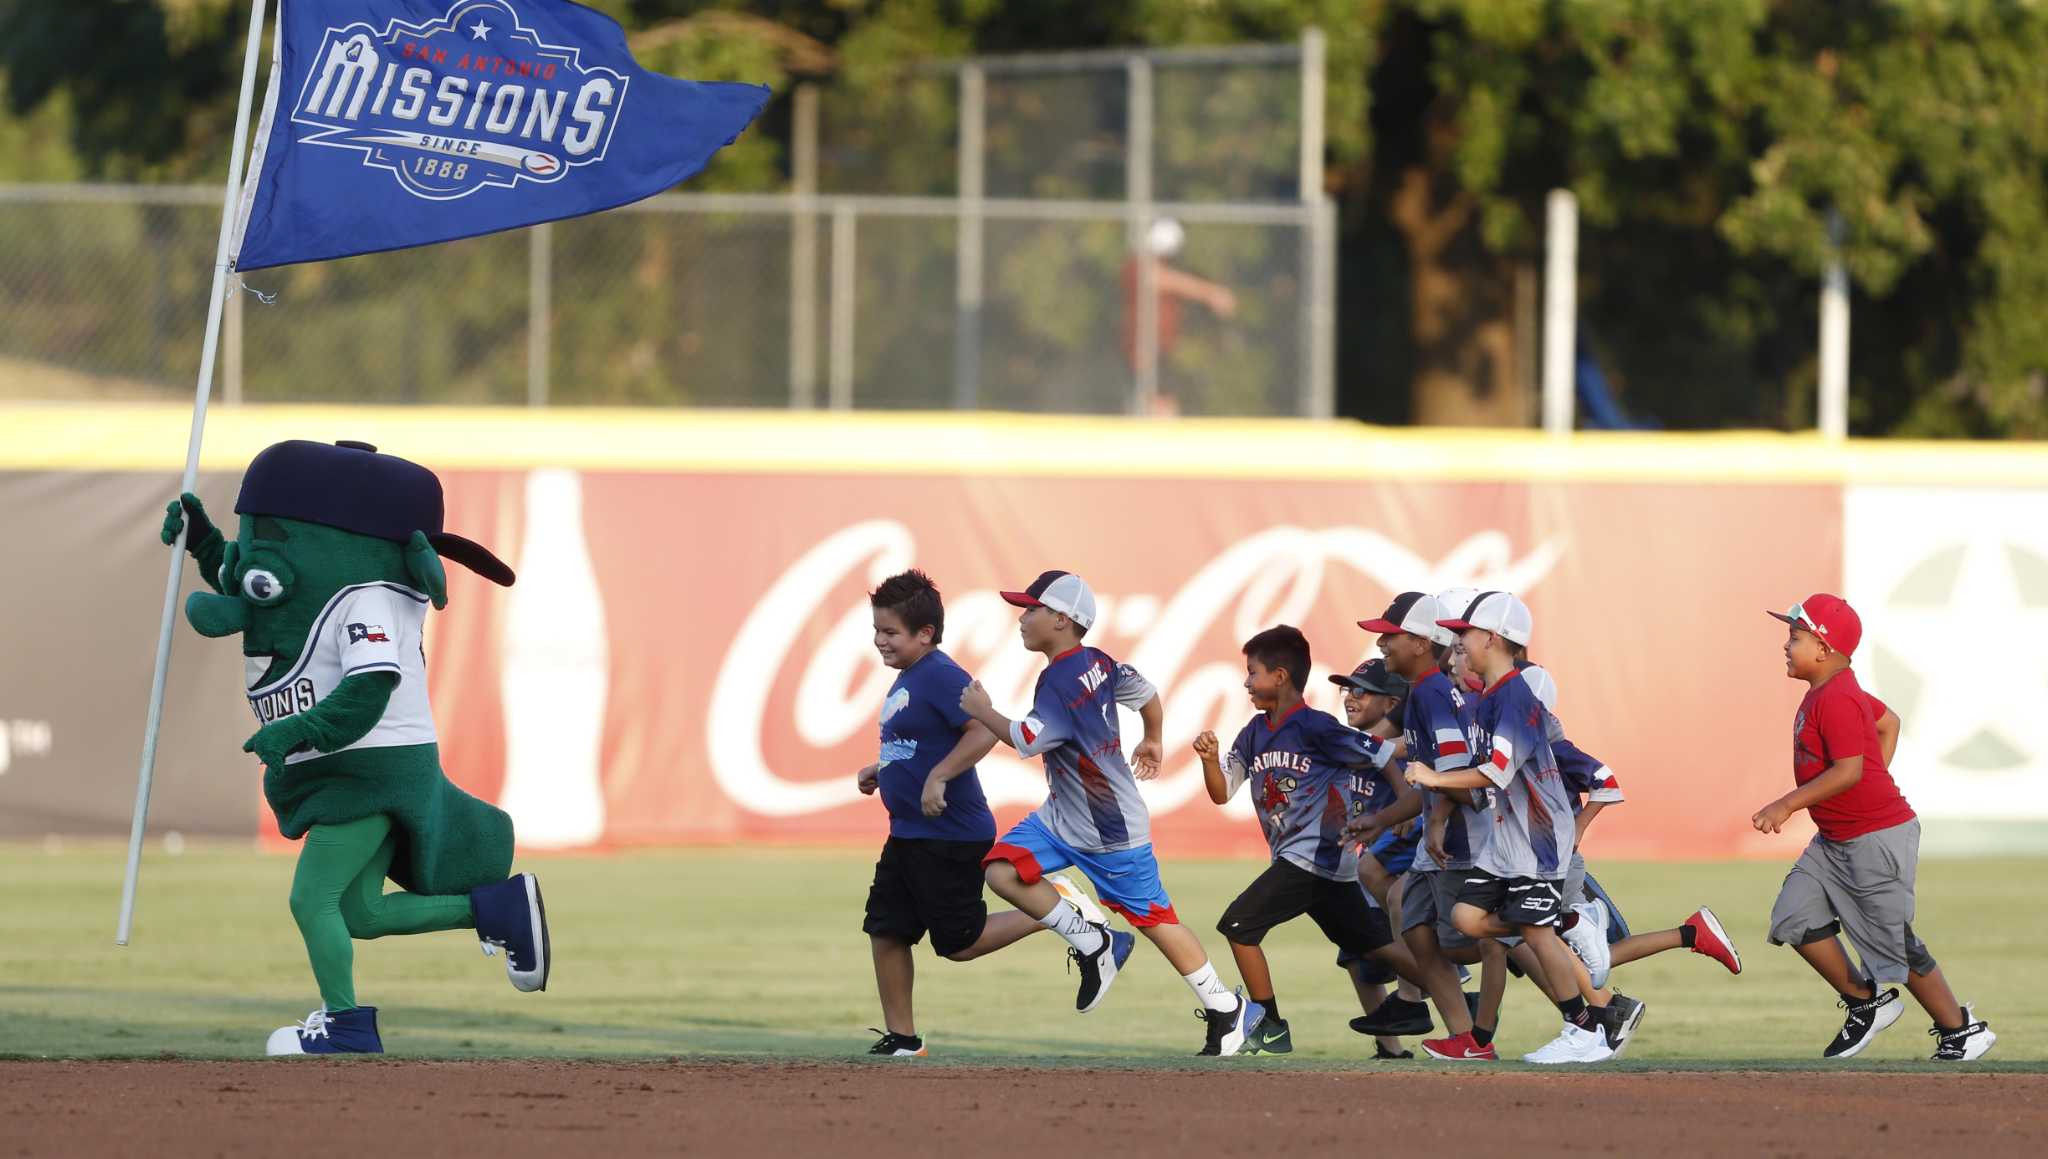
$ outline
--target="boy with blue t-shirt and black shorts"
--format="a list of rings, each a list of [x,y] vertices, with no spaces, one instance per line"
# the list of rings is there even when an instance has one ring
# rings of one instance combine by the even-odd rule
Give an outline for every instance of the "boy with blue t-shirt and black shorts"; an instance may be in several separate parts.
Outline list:
[[[1244,646],[1247,692],[1259,713],[1239,733],[1227,752],[1221,752],[1214,732],[1204,732],[1194,741],[1210,799],[1221,806],[1247,783],[1273,858],[1268,868],[1228,906],[1216,928],[1229,942],[1249,996],[1267,1011],[1254,1036],[1252,1049],[1277,1053],[1292,1051],[1290,1027],[1280,1016],[1262,940],[1271,929],[1306,914],[1347,958],[1355,980],[1368,961],[1386,964],[1398,972],[1414,973],[1412,958],[1394,936],[1388,918],[1357,883],[1355,843],[1344,836],[1349,821],[1391,811],[1416,812],[1419,795],[1390,781],[1384,772],[1397,747],[1390,741],[1353,730],[1302,700],[1303,686],[1311,662],[1308,642],[1297,629],[1284,625],[1255,634]]]
[[[1155,689],[1137,671],[1082,643],[1097,614],[1095,596],[1079,575],[1047,570],[1023,591],[1000,593],[1007,602],[1023,609],[1018,622],[1022,644],[1046,657],[1029,716],[1013,721],[995,709],[978,681],[961,693],[960,708],[1025,757],[1042,757],[1050,786],[1046,802],[997,841],[983,862],[987,884],[997,894],[1066,940],[1082,979],[1075,1006],[1083,1014],[1099,1005],[1133,949],[1134,938],[1089,917],[1044,880],[1046,873],[1072,865],[1092,880],[1104,905],[1123,915],[1161,951],[1200,1000],[1207,1033],[1202,1055],[1238,1054],[1264,1014],[1263,1009],[1223,984],[1194,934],[1181,925],[1162,883],[1151,844],[1149,814],[1135,780],[1155,776],[1162,753],[1163,707]],[[1146,735],[1126,763],[1117,716],[1118,705],[1138,710]]]
[[[924,1056],[927,1048],[912,1019],[913,945],[929,932],[934,952],[956,961],[968,961],[1001,948],[1044,927],[1015,910],[990,917],[983,899],[982,860],[994,842],[995,824],[974,767],[994,746],[996,737],[959,709],[960,695],[971,679],[940,647],[945,615],[940,593],[926,574],[915,570],[887,579],[870,594],[875,646],[885,665],[899,672],[881,711],[880,760],[858,772],[857,784],[864,795],[879,792],[890,816],[890,835],[875,868],[863,928],[870,938],[885,1027],[869,1053],[892,1056]]]

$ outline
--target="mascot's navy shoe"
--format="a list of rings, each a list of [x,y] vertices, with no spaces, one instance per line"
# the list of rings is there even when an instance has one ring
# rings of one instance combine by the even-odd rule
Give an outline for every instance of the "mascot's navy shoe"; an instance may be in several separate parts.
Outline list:
[[[516,989],[525,992],[545,990],[553,958],[543,902],[536,878],[531,874],[521,873],[495,884],[473,889],[470,895],[477,933],[488,956],[497,948],[505,950],[508,977]]]
[[[331,1014],[323,1008],[311,1012],[303,1023],[274,1030],[267,1043],[266,1055],[275,1056],[365,1053],[380,1054],[384,1051],[376,1026],[376,1007],[359,1007]]]

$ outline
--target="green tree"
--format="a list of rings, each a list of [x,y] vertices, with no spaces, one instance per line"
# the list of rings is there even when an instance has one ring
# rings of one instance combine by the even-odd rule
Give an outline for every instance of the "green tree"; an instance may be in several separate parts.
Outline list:
[[[2048,437],[2048,86],[2048,7],[1944,0],[1226,0],[1032,0],[597,0],[628,27],[645,64],[682,75],[789,82],[827,74],[828,189],[944,194],[953,188],[954,97],[949,75],[924,65],[935,57],[1120,45],[1289,40],[1313,24],[1328,34],[1329,190],[1342,209],[1340,397],[1344,412],[1376,420],[1525,422],[1543,196],[1562,186],[1580,197],[1581,332],[1634,411],[1673,426],[1810,426],[1813,417],[1817,278],[1837,246],[1853,278],[1852,427],[1857,433]],[[12,117],[0,115],[2,178],[213,179],[224,161],[242,19],[240,0],[126,0],[71,6],[17,2],[0,6],[0,71]],[[773,286],[688,288],[690,269],[725,260],[772,267],[780,246],[754,223],[701,221],[684,230],[584,234],[631,283],[563,318],[590,361],[564,369],[599,397],[688,402],[787,369],[756,364],[782,320],[734,303],[778,299]],[[1283,196],[1291,103],[1284,84],[1234,76],[1160,79],[1159,97],[1187,113],[1161,126],[1160,174],[1196,196]],[[1006,297],[1000,324],[1049,357],[1112,345],[1118,301],[1079,294],[1122,260],[1119,230],[1044,227],[991,234],[990,278]],[[1005,155],[1036,160],[991,175],[1010,195],[1118,197],[1119,89],[1050,83],[1002,88]],[[945,230],[863,229],[863,286],[893,307],[862,316],[862,364],[943,379],[951,253]],[[1168,370],[1197,377],[1217,407],[1271,405],[1220,386],[1289,376],[1257,314],[1299,290],[1269,244],[1218,234],[1191,238],[1190,254],[1250,289],[1238,334],[1191,334]],[[484,312],[469,329],[494,350],[516,350],[505,272],[478,247],[449,249],[443,307]],[[693,184],[703,189],[781,189],[787,173],[788,105],[783,101]],[[1024,403],[1063,373],[1118,375],[1116,367],[1049,369],[1036,357],[984,368],[992,402]],[[762,326],[736,361],[702,327]],[[896,401],[942,403],[945,392],[895,382]]]

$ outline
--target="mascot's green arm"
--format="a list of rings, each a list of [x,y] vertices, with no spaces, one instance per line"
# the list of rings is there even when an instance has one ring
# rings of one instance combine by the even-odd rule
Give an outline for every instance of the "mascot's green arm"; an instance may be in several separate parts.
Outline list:
[[[222,582],[220,572],[225,552],[225,540],[223,534],[210,520],[197,496],[188,492],[169,504],[160,535],[161,540],[166,546],[174,543],[189,514],[191,531],[185,548],[195,561],[204,581],[218,593],[229,594]]]
[[[284,768],[284,758],[305,745],[320,753],[332,753],[360,740],[378,724],[400,679],[396,673],[380,671],[347,676],[312,709],[262,726],[243,746],[244,750],[259,755],[266,766]]]

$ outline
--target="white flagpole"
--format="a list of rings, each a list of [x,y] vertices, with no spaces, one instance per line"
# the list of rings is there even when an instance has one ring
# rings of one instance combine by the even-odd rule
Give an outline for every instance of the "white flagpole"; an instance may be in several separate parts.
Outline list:
[[[185,465],[180,492],[194,489],[221,327],[229,250],[246,154],[248,128],[267,0],[251,0],[245,57],[210,293],[208,314]],[[126,946],[130,939],[137,882],[185,554],[189,523],[172,545],[151,688],[121,901],[116,944]]]

